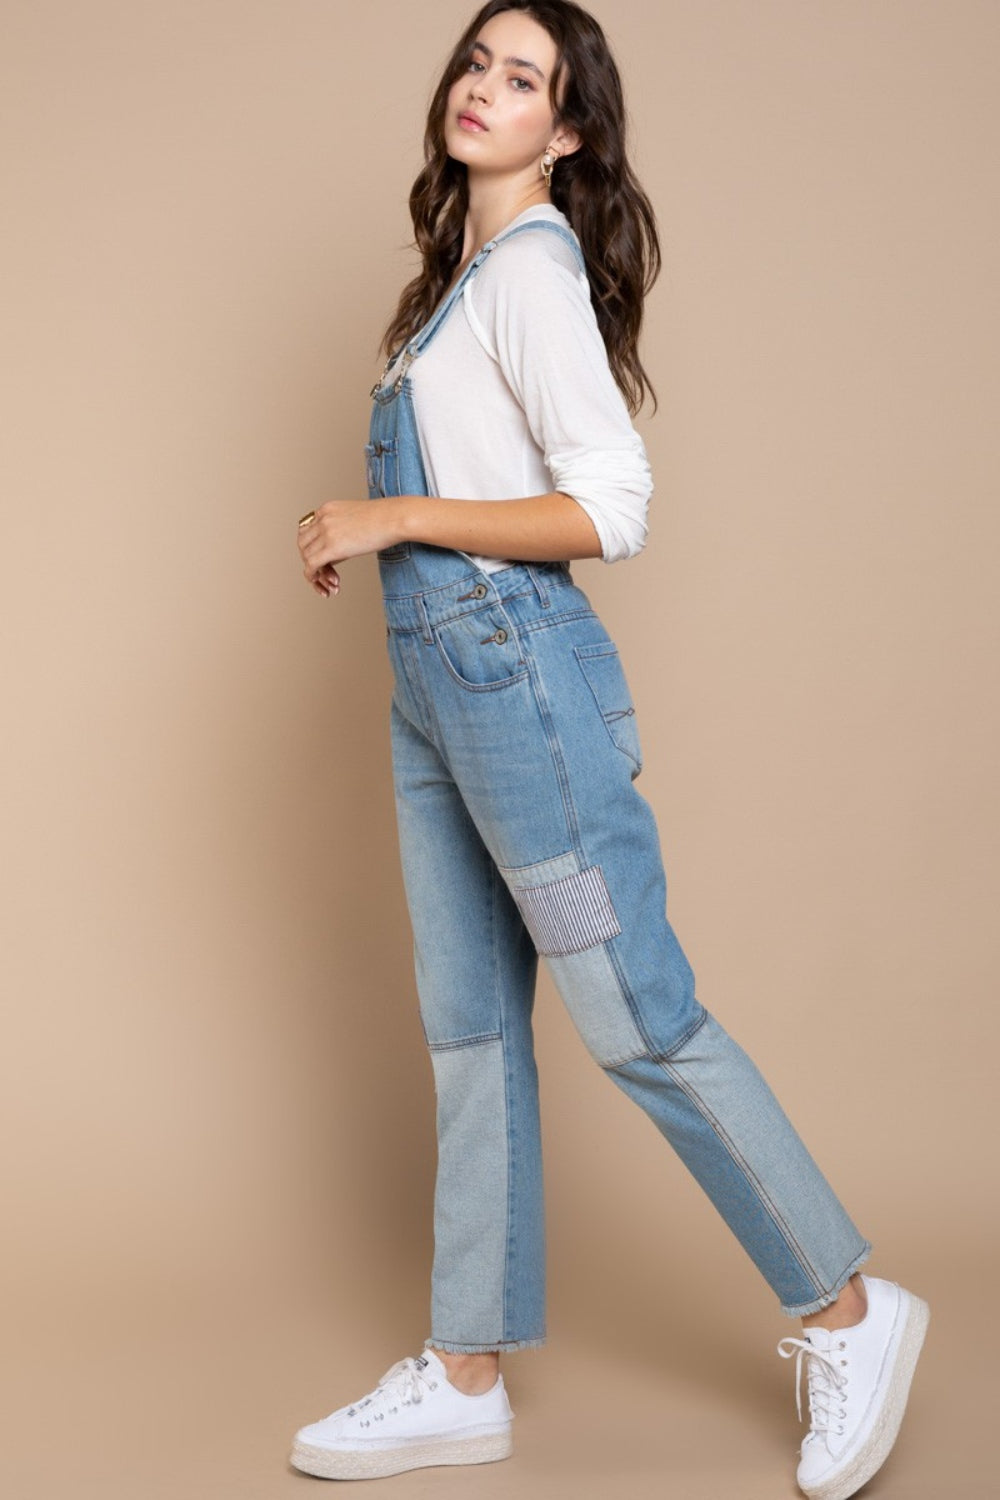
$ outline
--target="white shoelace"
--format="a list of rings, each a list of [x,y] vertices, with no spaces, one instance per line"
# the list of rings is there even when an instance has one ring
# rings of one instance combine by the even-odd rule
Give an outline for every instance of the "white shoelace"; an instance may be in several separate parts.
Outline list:
[[[796,1399],[798,1417],[802,1420],[801,1390],[803,1361],[806,1361],[807,1386],[810,1417],[810,1435],[843,1434],[842,1422],[846,1417],[845,1405],[847,1380],[846,1361],[835,1357],[845,1346],[841,1343],[836,1345],[831,1353],[820,1350],[805,1339],[786,1337],[777,1346],[780,1356],[787,1359],[796,1356]]]
[[[437,1382],[431,1376],[426,1368],[418,1364],[415,1357],[409,1356],[395,1363],[378,1381],[375,1390],[353,1405],[346,1414],[352,1417],[366,1407],[369,1419],[382,1416],[386,1408],[394,1409],[396,1403],[408,1404],[423,1401],[425,1389],[435,1389]]]

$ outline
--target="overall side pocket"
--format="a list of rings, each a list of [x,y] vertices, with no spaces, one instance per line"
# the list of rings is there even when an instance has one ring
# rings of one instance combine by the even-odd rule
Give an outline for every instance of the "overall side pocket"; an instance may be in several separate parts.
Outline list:
[[[506,688],[527,678],[528,668],[522,657],[519,644],[502,610],[494,607],[465,614],[438,626],[434,632],[437,649],[445,667],[455,682],[468,691],[485,692]]]

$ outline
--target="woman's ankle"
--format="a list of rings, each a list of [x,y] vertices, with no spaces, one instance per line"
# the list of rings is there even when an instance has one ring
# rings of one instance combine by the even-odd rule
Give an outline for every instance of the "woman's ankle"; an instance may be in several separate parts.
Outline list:
[[[816,1313],[807,1315],[802,1318],[803,1329],[818,1326],[833,1331],[843,1328],[854,1326],[864,1320],[867,1312],[867,1296],[860,1273],[855,1273],[834,1302]]]
[[[430,1346],[445,1366],[448,1381],[464,1394],[470,1395],[483,1394],[495,1385],[499,1371],[499,1351],[489,1351],[481,1353],[456,1353],[443,1350]]]

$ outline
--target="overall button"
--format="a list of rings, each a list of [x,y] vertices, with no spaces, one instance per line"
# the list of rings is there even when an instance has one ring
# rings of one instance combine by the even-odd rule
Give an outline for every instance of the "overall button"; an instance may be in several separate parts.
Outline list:
[[[484,584],[481,583],[476,585],[472,591],[472,596],[477,599],[481,599],[487,596],[488,591],[488,587]]]
[[[493,639],[498,644],[504,644],[508,638],[506,630],[500,627],[495,633]]]

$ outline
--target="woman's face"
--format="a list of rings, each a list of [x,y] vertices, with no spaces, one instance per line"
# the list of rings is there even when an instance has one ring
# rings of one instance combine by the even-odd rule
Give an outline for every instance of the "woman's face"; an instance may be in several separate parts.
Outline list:
[[[537,173],[539,158],[551,144],[566,151],[573,148],[556,129],[550,98],[550,81],[558,58],[554,40],[535,20],[519,11],[505,11],[494,16],[483,26],[473,48],[467,69],[450,88],[444,125],[445,143],[449,156],[479,173],[516,174],[530,168]]]

